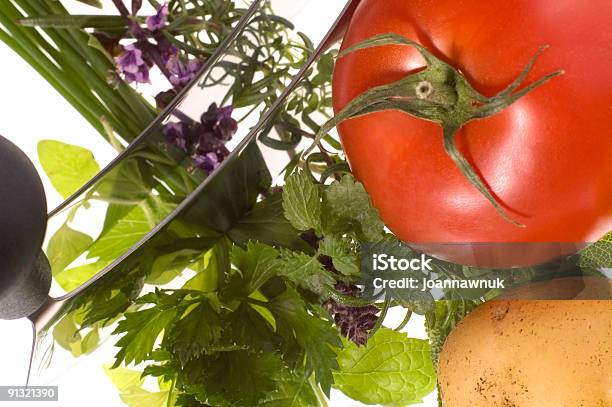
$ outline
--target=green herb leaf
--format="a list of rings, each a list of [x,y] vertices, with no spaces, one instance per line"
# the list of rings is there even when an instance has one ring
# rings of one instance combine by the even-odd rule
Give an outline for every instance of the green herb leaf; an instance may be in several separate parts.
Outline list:
[[[204,353],[207,347],[219,339],[222,330],[220,317],[213,308],[206,302],[202,302],[194,308],[185,316],[174,325],[173,332],[167,337],[173,351],[177,354],[182,365]]]
[[[84,252],[89,247],[93,240],[89,235],[83,233],[70,228],[65,222],[50,239],[47,251],[47,255],[54,275],[62,271]]]
[[[100,169],[91,152],[85,148],[52,140],[44,140],[38,143],[38,151],[39,159],[44,170],[54,187],[65,199],[76,191],[98,173]]]
[[[321,205],[320,201],[321,197],[318,189],[312,182],[304,171],[300,171],[293,174],[287,178],[283,191],[283,207],[285,216],[296,229],[303,231],[313,229],[320,232],[321,226]]]
[[[367,404],[375,404],[401,406],[417,403],[434,389],[436,384],[436,376],[430,357],[430,350],[428,342],[424,340],[408,338],[406,334],[398,332],[382,327],[368,342],[367,346],[359,346],[345,341],[345,347],[338,355],[338,361],[340,365],[340,371],[334,374],[335,386],[349,397]]]
[[[315,374],[315,379],[328,397],[333,380],[332,372],[339,367],[334,349],[341,348],[342,344],[338,331],[328,322],[308,313],[306,305],[295,290],[288,288],[285,292],[270,302],[270,309],[277,321],[278,332],[289,344],[294,343],[304,350],[306,357],[306,364]]]
[[[191,374],[198,377],[198,385],[188,389],[191,392],[195,393],[199,402],[215,406],[257,406],[259,402],[265,398],[268,393],[274,391],[276,387],[275,381],[283,370],[283,366],[279,356],[273,353],[267,353],[251,352],[247,350],[236,350],[232,351],[222,352],[212,356],[204,356],[189,363],[185,369]]]
[[[288,279],[295,284],[307,289],[318,294],[322,294],[331,290],[336,281],[332,275],[328,272],[318,260],[317,257],[313,257],[306,254],[283,249],[280,258],[276,264],[277,274]]]
[[[124,217],[120,219],[109,229],[105,229],[97,240],[91,246],[87,256],[89,258],[99,258],[98,261],[105,262],[111,262],[124,253],[150,231],[151,226],[143,209],[140,205],[136,205]]]
[[[578,264],[582,267],[593,268],[612,268],[612,232],[610,232],[602,239],[580,252]]]
[[[376,242],[382,238],[384,229],[384,225],[379,216],[362,184],[354,180],[351,174],[347,174],[340,181],[335,182],[325,189],[323,197],[323,229],[325,234],[345,233],[348,231],[355,233],[359,240],[367,242]]]
[[[331,257],[335,269],[344,275],[349,276],[360,276],[359,259],[356,253],[352,250],[350,241],[332,235],[328,235],[320,242],[319,251],[320,254]]]
[[[106,264],[97,262],[95,263],[90,263],[68,269],[63,270],[54,275],[55,281],[65,290],[69,292],[77,288],[103,269]]]
[[[118,367],[124,360],[126,365],[134,362],[137,364],[143,361],[149,356],[158,337],[167,326],[174,322],[177,312],[175,309],[160,310],[158,306],[143,311],[127,313],[124,320],[120,321],[116,329],[113,334],[126,333],[117,343],[116,346],[122,349],[117,353],[114,367]]]
[[[271,278],[275,275],[275,260],[280,253],[272,247],[256,242],[249,242],[245,251],[238,246],[234,246],[231,255],[232,262],[240,271],[241,277],[244,282],[244,292],[247,296],[257,290]]]
[[[311,407],[320,405],[308,378],[303,375],[301,377],[297,376],[291,376],[283,379],[277,382],[277,390],[269,394],[265,401],[261,402],[257,407]]]
[[[299,232],[285,217],[283,213],[282,198],[281,194],[275,194],[255,204],[252,210],[237,222],[236,224],[227,234],[230,239],[236,243],[243,246],[249,241],[254,240],[270,245],[308,252],[311,249],[305,241],[299,237]]]

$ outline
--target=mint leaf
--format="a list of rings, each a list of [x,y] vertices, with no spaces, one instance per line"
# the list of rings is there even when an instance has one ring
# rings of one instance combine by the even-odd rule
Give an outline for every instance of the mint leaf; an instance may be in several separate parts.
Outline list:
[[[53,273],[56,274],[64,269],[84,252],[89,247],[93,240],[89,235],[83,233],[70,228],[65,222],[50,239],[47,249],[47,254]]]
[[[313,257],[306,254],[283,249],[280,258],[276,263],[277,274],[288,279],[295,284],[307,289],[318,294],[322,294],[327,291],[331,290],[336,281],[317,259],[317,257]]]
[[[308,177],[305,172],[299,171],[289,176],[286,181],[283,191],[283,207],[285,216],[296,229],[304,231],[311,229],[320,230],[321,226],[321,205],[320,201],[321,197],[318,189]]]
[[[424,340],[408,338],[406,334],[385,328],[381,328],[374,336],[370,338],[366,346],[358,346],[347,341],[343,350],[338,353],[339,372],[334,373],[335,386],[349,397],[367,404],[375,404],[401,406],[417,403],[434,389],[436,384],[436,375],[430,357],[430,350],[428,342]]]
[[[333,382],[332,371],[339,368],[334,349],[343,347],[339,336],[339,332],[328,322],[308,313],[306,305],[297,292],[289,287],[285,292],[270,302],[270,309],[277,321],[278,333],[283,336],[289,348],[294,343],[305,351],[306,361],[306,366],[314,372],[316,381],[320,384],[323,391],[329,396],[331,386]]]
[[[118,367],[124,360],[126,365],[134,362],[137,364],[145,360],[152,351],[156,340],[164,329],[169,325],[174,322],[177,313],[176,309],[170,309],[162,310],[158,307],[154,307],[146,310],[132,313],[125,313],[125,319],[121,320],[113,333],[114,334],[126,333],[117,343],[116,346],[122,349],[117,353],[114,367]]]
[[[322,214],[324,234],[344,234],[352,231],[360,241],[375,242],[382,238],[384,230],[384,224],[379,216],[362,184],[354,180],[352,175],[347,174],[339,181],[335,182],[326,188],[323,195],[323,209]]]
[[[168,341],[171,345],[172,349],[178,356],[182,364],[204,353],[207,347],[219,339],[222,330],[220,317],[213,308],[206,302],[202,302],[193,309],[179,321],[175,325],[172,332],[168,337]]]
[[[359,258],[353,250],[351,246],[351,242],[332,235],[328,235],[320,242],[319,251],[320,254],[331,257],[335,269],[344,275],[349,276],[360,276]]]
[[[602,239],[580,252],[578,264],[582,267],[593,268],[612,268],[612,231],[602,238]]]
[[[38,151],[39,159],[44,170],[54,187],[65,199],[76,191],[98,173],[100,169],[91,152],[85,148],[52,140],[44,140],[38,143]]]

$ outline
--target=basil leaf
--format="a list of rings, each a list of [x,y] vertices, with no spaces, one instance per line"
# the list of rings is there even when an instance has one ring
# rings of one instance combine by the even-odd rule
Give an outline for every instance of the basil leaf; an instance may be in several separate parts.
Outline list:
[[[110,229],[104,230],[100,236],[91,246],[88,254],[88,258],[94,258],[98,257],[100,261],[111,262],[121,255],[150,231],[151,226],[142,207],[138,205],[133,207],[124,217],[118,220]]]
[[[62,271],[85,251],[94,240],[88,235],[70,228],[67,224],[63,224],[57,231],[50,240],[47,250],[47,255],[54,275]]]
[[[418,339],[408,338],[406,334],[382,327],[374,336],[370,338],[366,346],[358,346],[345,340],[345,348],[338,353],[339,372],[334,372],[335,387],[350,397],[367,404],[375,404],[401,406],[417,403],[434,389],[436,384],[436,377],[430,356],[430,348],[427,341]]]
[[[67,198],[76,191],[98,173],[100,169],[91,152],[85,148],[52,140],[44,140],[38,143],[38,151],[39,159],[44,170],[56,190],[61,194],[63,198]]]
[[[63,270],[54,275],[55,281],[65,290],[69,292],[79,287],[88,280],[100,271],[101,271],[106,264],[97,262],[86,264],[65,270]]]
[[[285,216],[296,229],[304,231],[311,229],[320,230],[321,226],[321,211],[320,194],[318,189],[311,181],[305,172],[301,171],[293,174],[287,178],[283,191],[283,207]]]

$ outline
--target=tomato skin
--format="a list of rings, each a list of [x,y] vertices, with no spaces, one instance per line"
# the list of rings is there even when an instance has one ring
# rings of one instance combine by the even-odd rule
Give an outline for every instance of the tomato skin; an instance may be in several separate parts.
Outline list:
[[[612,229],[612,45],[612,2],[605,0],[580,1],[576,0],[522,0],[518,1],[496,0],[362,0],[352,20],[342,45],[343,49],[376,35],[393,32],[418,41],[439,57],[462,71],[477,90],[490,97],[504,89],[521,73],[527,62],[542,45],[551,45],[536,62],[525,85],[562,68],[565,73],[527,95],[497,115],[465,125],[456,137],[460,150],[504,205],[510,216],[527,226],[520,228],[506,222],[486,199],[462,175],[443,149],[441,127],[400,112],[381,112],[343,122],[339,128],[342,143],[355,176],[364,184],[387,226],[403,241],[423,244],[434,243],[509,242],[594,242]],[[339,111],[354,98],[372,87],[394,82],[424,66],[424,61],[413,48],[405,46],[383,46],[356,52],[338,60],[334,71],[333,92],[335,110]],[[574,244],[561,249],[524,250],[525,244],[521,250],[504,250],[492,256],[486,249],[481,255],[459,250],[435,249],[433,254],[455,262],[491,267],[505,267],[538,264],[575,251]]]

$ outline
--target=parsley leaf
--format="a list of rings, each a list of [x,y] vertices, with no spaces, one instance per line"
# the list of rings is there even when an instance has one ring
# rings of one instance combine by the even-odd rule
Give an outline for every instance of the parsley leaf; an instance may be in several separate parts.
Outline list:
[[[319,403],[311,385],[305,375],[300,376],[292,375],[280,380],[277,384],[277,390],[273,392],[263,401],[256,407],[309,407],[318,406]]]
[[[245,350],[237,350],[225,352],[219,352],[212,355],[205,355],[188,363],[185,368],[192,383],[197,383],[197,385],[186,386],[187,392],[194,394],[199,402],[221,407],[238,406],[255,406],[277,387],[275,381],[283,370],[282,362],[279,356],[273,353],[262,353]]]
[[[277,274],[286,278],[293,283],[318,294],[322,294],[330,290],[336,282],[334,278],[323,266],[319,261],[317,257],[313,257],[306,254],[283,249],[280,258],[277,262]]]
[[[177,314],[176,309],[171,309],[161,310],[160,307],[154,307],[146,310],[130,313],[125,313],[125,319],[121,320],[113,334],[126,333],[116,344],[122,349],[117,353],[114,367],[118,367],[123,360],[126,365],[134,362],[137,364],[145,360],[153,350],[155,342],[163,330],[173,323]]]
[[[194,307],[189,313],[176,323],[168,336],[168,341],[172,349],[177,355],[183,365],[188,361],[203,354],[209,345],[215,342],[219,339],[222,330],[220,317],[207,301],[203,301],[198,305]]]
[[[273,262],[278,256],[278,251],[272,247],[256,242],[249,242],[245,251],[238,246],[234,246],[231,253],[231,258],[232,262],[240,271],[245,284],[245,292],[249,294],[257,290],[275,274],[275,263]]]
[[[270,302],[270,309],[277,321],[279,333],[284,336],[284,340],[290,343],[296,343],[305,353],[307,367],[314,371],[316,380],[320,385],[325,394],[329,396],[331,386],[333,382],[332,371],[339,368],[334,349],[343,347],[337,329],[333,328],[329,322],[308,313],[306,305],[297,292],[290,287],[285,292]]]

